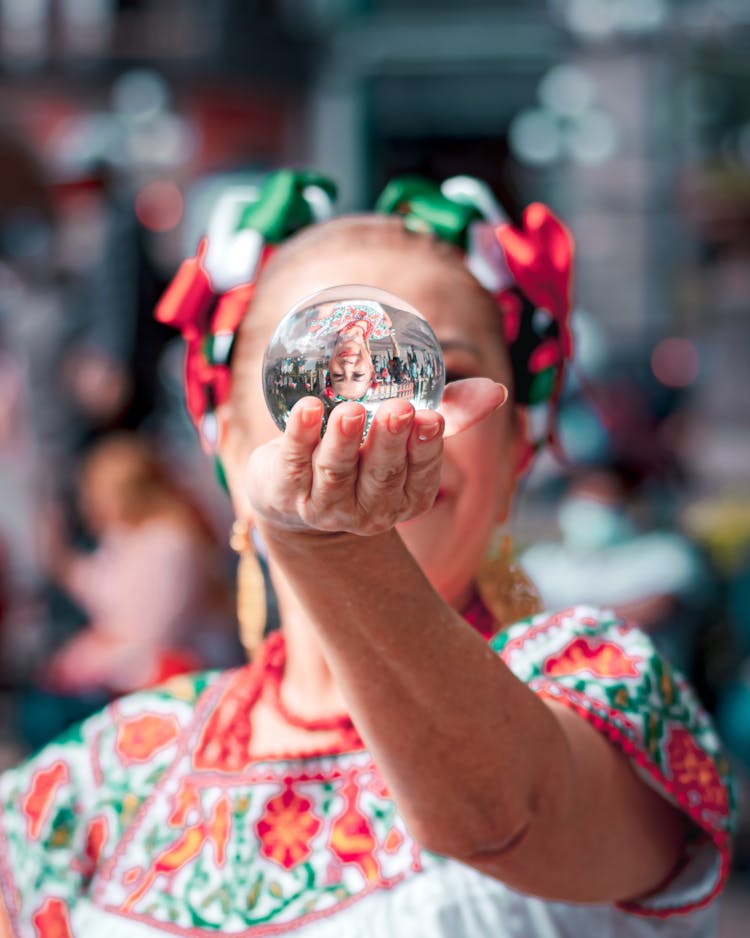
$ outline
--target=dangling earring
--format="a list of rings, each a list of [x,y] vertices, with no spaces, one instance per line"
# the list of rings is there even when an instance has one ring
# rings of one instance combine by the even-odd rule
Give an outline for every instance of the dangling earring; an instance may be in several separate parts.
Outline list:
[[[264,575],[258,558],[252,543],[250,526],[247,521],[236,520],[232,526],[229,545],[239,556],[237,576],[237,616],[239,624],[240,641],[251,660],[254,657],[263,640],[266,623],[266,596]]]
[[[532,581],[514,557],[511,536],[507,533],[502,531],[495,537],[477,577],[477,587],[480,597],[501,627],[506,627],[519,620],[542,611],[543,607],[540,594]]]

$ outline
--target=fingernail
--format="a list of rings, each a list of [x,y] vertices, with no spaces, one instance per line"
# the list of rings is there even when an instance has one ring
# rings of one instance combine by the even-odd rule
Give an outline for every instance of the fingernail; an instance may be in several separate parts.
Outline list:
[[[404,432],[412,422],[413,416],[413,412],[409,412],[399,415],[392,415],[388,417],[388,428],[391,433],[396,434]]]
[[[300,418],[303,425],[304,426],[309,428],[315,426],[318,422],[320,418],[320,412],[318,407],[314,406],[302,407]]]
[[[341,432],[346,436],[353,437],[361,434],[362,430],[363,414],[359,413],[359,414],[343,416],[340,421]]]
[[[418,439],[421,441],[429,441],[435,438],[439,434],[441,427],[440,421],[436,421],[419,426]]]

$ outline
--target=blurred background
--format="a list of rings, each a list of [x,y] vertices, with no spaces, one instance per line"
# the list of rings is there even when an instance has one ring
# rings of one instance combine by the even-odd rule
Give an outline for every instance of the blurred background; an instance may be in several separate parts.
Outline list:
[[[341,210],[366,209],[394,173],[417,172],[438,179],[464,172],[486,179],[513,217],[531,200],[547,201],[577,236],[577,364],[569,375],[561,415],[561,458],[543,455],[525,482],[512,529],[517,551],[550,608],[581,600],[611,605],[643,622],[666,653],[690,677],[718,724],[745,791],[750,765],[750,369],[750,2],[743,0],[428,0],[0,0],[0,765],[9,765],[115,694],[190,667],[226,666],[242,661],[231,600],[235,561],[226,544],[231,514],[182,407],[180,339],[151,320],[154,304],[182,258],[193,251],[218,193],[230,182],[253,182],[278,165],[313,166],[339,181]],[[733,884],[722,923],[724,937],[737,933],[750,904],[750,826],[744,797]],[[196,583],[192,595],[155,609],[143,596],[169,595],[169,580]]]

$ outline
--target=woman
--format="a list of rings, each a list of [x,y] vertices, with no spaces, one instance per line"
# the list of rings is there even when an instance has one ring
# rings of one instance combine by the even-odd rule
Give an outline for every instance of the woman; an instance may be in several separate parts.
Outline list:
[[[492,294],[470,272],[459,246],[479,211],[427,185],[394,199],[398,217],[358,216],[314,225],[285,242],[215,304],[204,249],[181,269],[159,314],[181,326],[188,340],[188,403],[205,435],[215,438],[241,530],[252,525],[271,572],[283,630],[267,639],[247,668],[221,675],[200,675],[125,699],[3,780],[1,824],[12,868],[3,872],[8,933],[131,936],[186,934],[414,936],[709,934],[715,923],[714,899],[727,872],[730,795],[715,736],[683,681],[656,656],[646,638],[609,614],[581,608],[520,622],[498,621],[477,595],[478,576],[496,524],[508,516],[517,477],[529,458],[527,429],[507,390],[555,393],[567,350],[569,238],[543,206],[531,207],[522,230],[506,224],[493,228],[515,282],[501,269]],[[400,295],[426,316],[441,342],[449,375],[458,381],[448,386],[440,412],[415,410],[400,398],[382,404],[362,445],[363,405],[345,401],[333,410],[321,439],[322,402],[312,397],[299,401],[282,436],[263,406],[260,370],[264,347],[281,315],[302,297],[335,283],[370,283]],[[310,186],[325,188],[315,176],[282,173],[270,178],[246,224],[276,208],[273,231],[256,222],[266,239],[283,242]],[[544,286],[555,323],[525,355],[518,353],[524,306]],[[457,223],[425,233],[412,219],[445,218],[450,211]],[[213,340],[239,326],[230,363]],[[534,264],[521,265],[518,243],[534,247]]]

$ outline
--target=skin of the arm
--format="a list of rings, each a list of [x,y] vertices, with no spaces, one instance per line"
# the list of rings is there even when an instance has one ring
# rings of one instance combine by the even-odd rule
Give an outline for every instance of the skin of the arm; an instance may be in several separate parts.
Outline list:
[[[358,450],[363,418],[359,404],[338,407],[321,443],[317,404],[299,404],[283,438],[256,450],[249,466],[256,523],[274,564],[295,590],[309,627],[314,629],[353,718],[385,778],[412,833],[427,848],[458,859],[519,889],[536,895],[579,902],[603,902],[635,898],[654,890],[672,874],[680,857],[685,830],[681,815],[636,776],[626,758],[578,716],[540,701],[437,594],[393,528],[395,523],[426,510],[437,488],[443,427],[433,411],[414,413],[404,401],[392,401],[380,409],[363,451]]]

